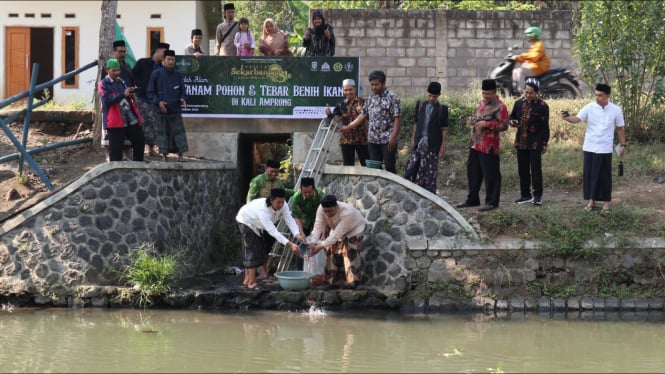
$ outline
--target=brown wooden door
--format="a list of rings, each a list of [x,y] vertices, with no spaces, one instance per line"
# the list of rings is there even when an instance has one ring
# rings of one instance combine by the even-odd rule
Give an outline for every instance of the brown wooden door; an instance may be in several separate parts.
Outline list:
[[[22,92],[29,88],[30,80],[30,63],[31,59],[30,52],[30,28],[24,27],[6,27],[6,43],[5,80],[6,84],[5,89],[5,98],[9,97]]]

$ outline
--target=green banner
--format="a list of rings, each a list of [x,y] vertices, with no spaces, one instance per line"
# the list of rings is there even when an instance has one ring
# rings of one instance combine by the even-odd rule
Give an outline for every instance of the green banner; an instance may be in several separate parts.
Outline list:
[[[326,105],[332,106],[343,98],[342,86],[343,79],[352,78],[358,83],[359,57],[233,57],[205,56],[197,59],[192,56],[176,56],[176,67],[184,76],[187,95],[187,106],[183,110],[183,117],[272,118],[323,118]]]

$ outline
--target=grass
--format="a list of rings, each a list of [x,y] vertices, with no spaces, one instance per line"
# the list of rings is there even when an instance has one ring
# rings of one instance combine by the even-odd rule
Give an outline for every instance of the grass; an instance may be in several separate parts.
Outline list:
[[[14,175],[16,175],[16,182],[22,185],[28,185],[29,183],[29,177],[25,174],[19,174],[18,172]]]
[[[153,244],[142,243],[139,247],[133,249],[130,254],[131,256],[130,264],[126,266],[125,273],[125,278],[138,292],[138,297],[137,302],[139,306],[146,307],[152,304],[154,297],[168,293],[172,286],[179,276],[178,267],[179,260],[175,254],[164,253],[158,254]]]
[[[41,111],[73,111],[88,110],[92,108],[92,103],[91,99],[81,96],[71,96],[65,101],[56,103],[52,98],[50,90],[44,89],[42,97],[35,97],[33,100],[33,105],[36,104],[42,100],[48,100],[45,104],[34,109]],[[7,108],[13,110],[20,110],[26,108],[27,101],[21,101],[10,104]]]
[[[665,237],[665,225],[653,218],[656,210],[613,203],[611,215],[586,214],[577,207],[561,202],[550,201],[540,209],[523,209],[516,212],[500,209],[478,217],[480,226],[490,238],[503,235],[546,241],[553,248],[543,254],[559,254],[579,258],[592,258],[597,254],[595,249],[580,249],[581,245],[591,239],[604,241],[609,235],[622,244],[628,244],[625,238],[639,232],[641,236],[656,236]],[[581,195],[582,185],[582,146],[586,127],[585,123],[572,125],[562,120],[559,115],[563,109],[575,114],[594,99],[590,96],[577,99],[547,100],[550,110],[550,139],[547,152],[543,157],[543,176],[546,192],[553,190]],[[465,124],[465,118],[473,114],[481,98],[481,90],[475,89],[460,95],[441,96],[440,101],[450,106],[449,125],[449,134],[446,145],[446,153],[440,163],[437,185],[441,188],[467,189],[466,162],[468,154],[469,130]],[[665,144],[656,140],[662,137],[655,128],[652,143],[632,143],[630,136],[630,124],[626,124],[629,148],[624,163],[626,172],[625,177],[612,179],[615,186],[624,186],[631,182],[631,178],[652,178],[665,173]],[[516,130],[510,129],[501,134],[501,155],[502,191],[519,191],[519,180],[515,150],[512,146]],[[401,148],[399,153],[398,174],[402,174],[405,167],[413,125],[412,121],[416,98],[402,99],[402,115]],[[515,102],[514,98],[504,98],[510,113]],[[659,116],[665,116],[665,110],[660,109]],[[618,163],[618,157],[613,157],[613,162]]]

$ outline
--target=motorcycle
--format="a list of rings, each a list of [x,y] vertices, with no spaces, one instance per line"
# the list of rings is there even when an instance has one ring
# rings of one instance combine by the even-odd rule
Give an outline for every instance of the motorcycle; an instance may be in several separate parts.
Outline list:
[[[539,92],[542,97],[547,98],[574,98],[581,94],[580,85],[574,72],[567,68],[559,68],[555,69],[551,69],[544,73],[535,77],[540,81],[540,87]],[[504,96],[520,96],[515,83],[512,79],[512,73],[517,62],[511,58],[515,55],[512,53],[518,49],[517,46],[508,49],[509,53],[501,63],[490,71],[489,78],[496,80],[498,92]]]

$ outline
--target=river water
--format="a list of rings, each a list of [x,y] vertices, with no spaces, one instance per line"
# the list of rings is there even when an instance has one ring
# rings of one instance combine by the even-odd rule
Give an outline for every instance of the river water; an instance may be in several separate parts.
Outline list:
[[[74,309],[17,309],[0,312],[0,372],[356,372],[530,372],[663,372],[665,368],[665,319],[662,314],[624,315],[615,314],[555,315],[522,314],[498,317],[479,314],[446,314],[410,315],[387,312],[328,312],[314,308],[305,312],[257,312],[229,313],[202,311]]]

